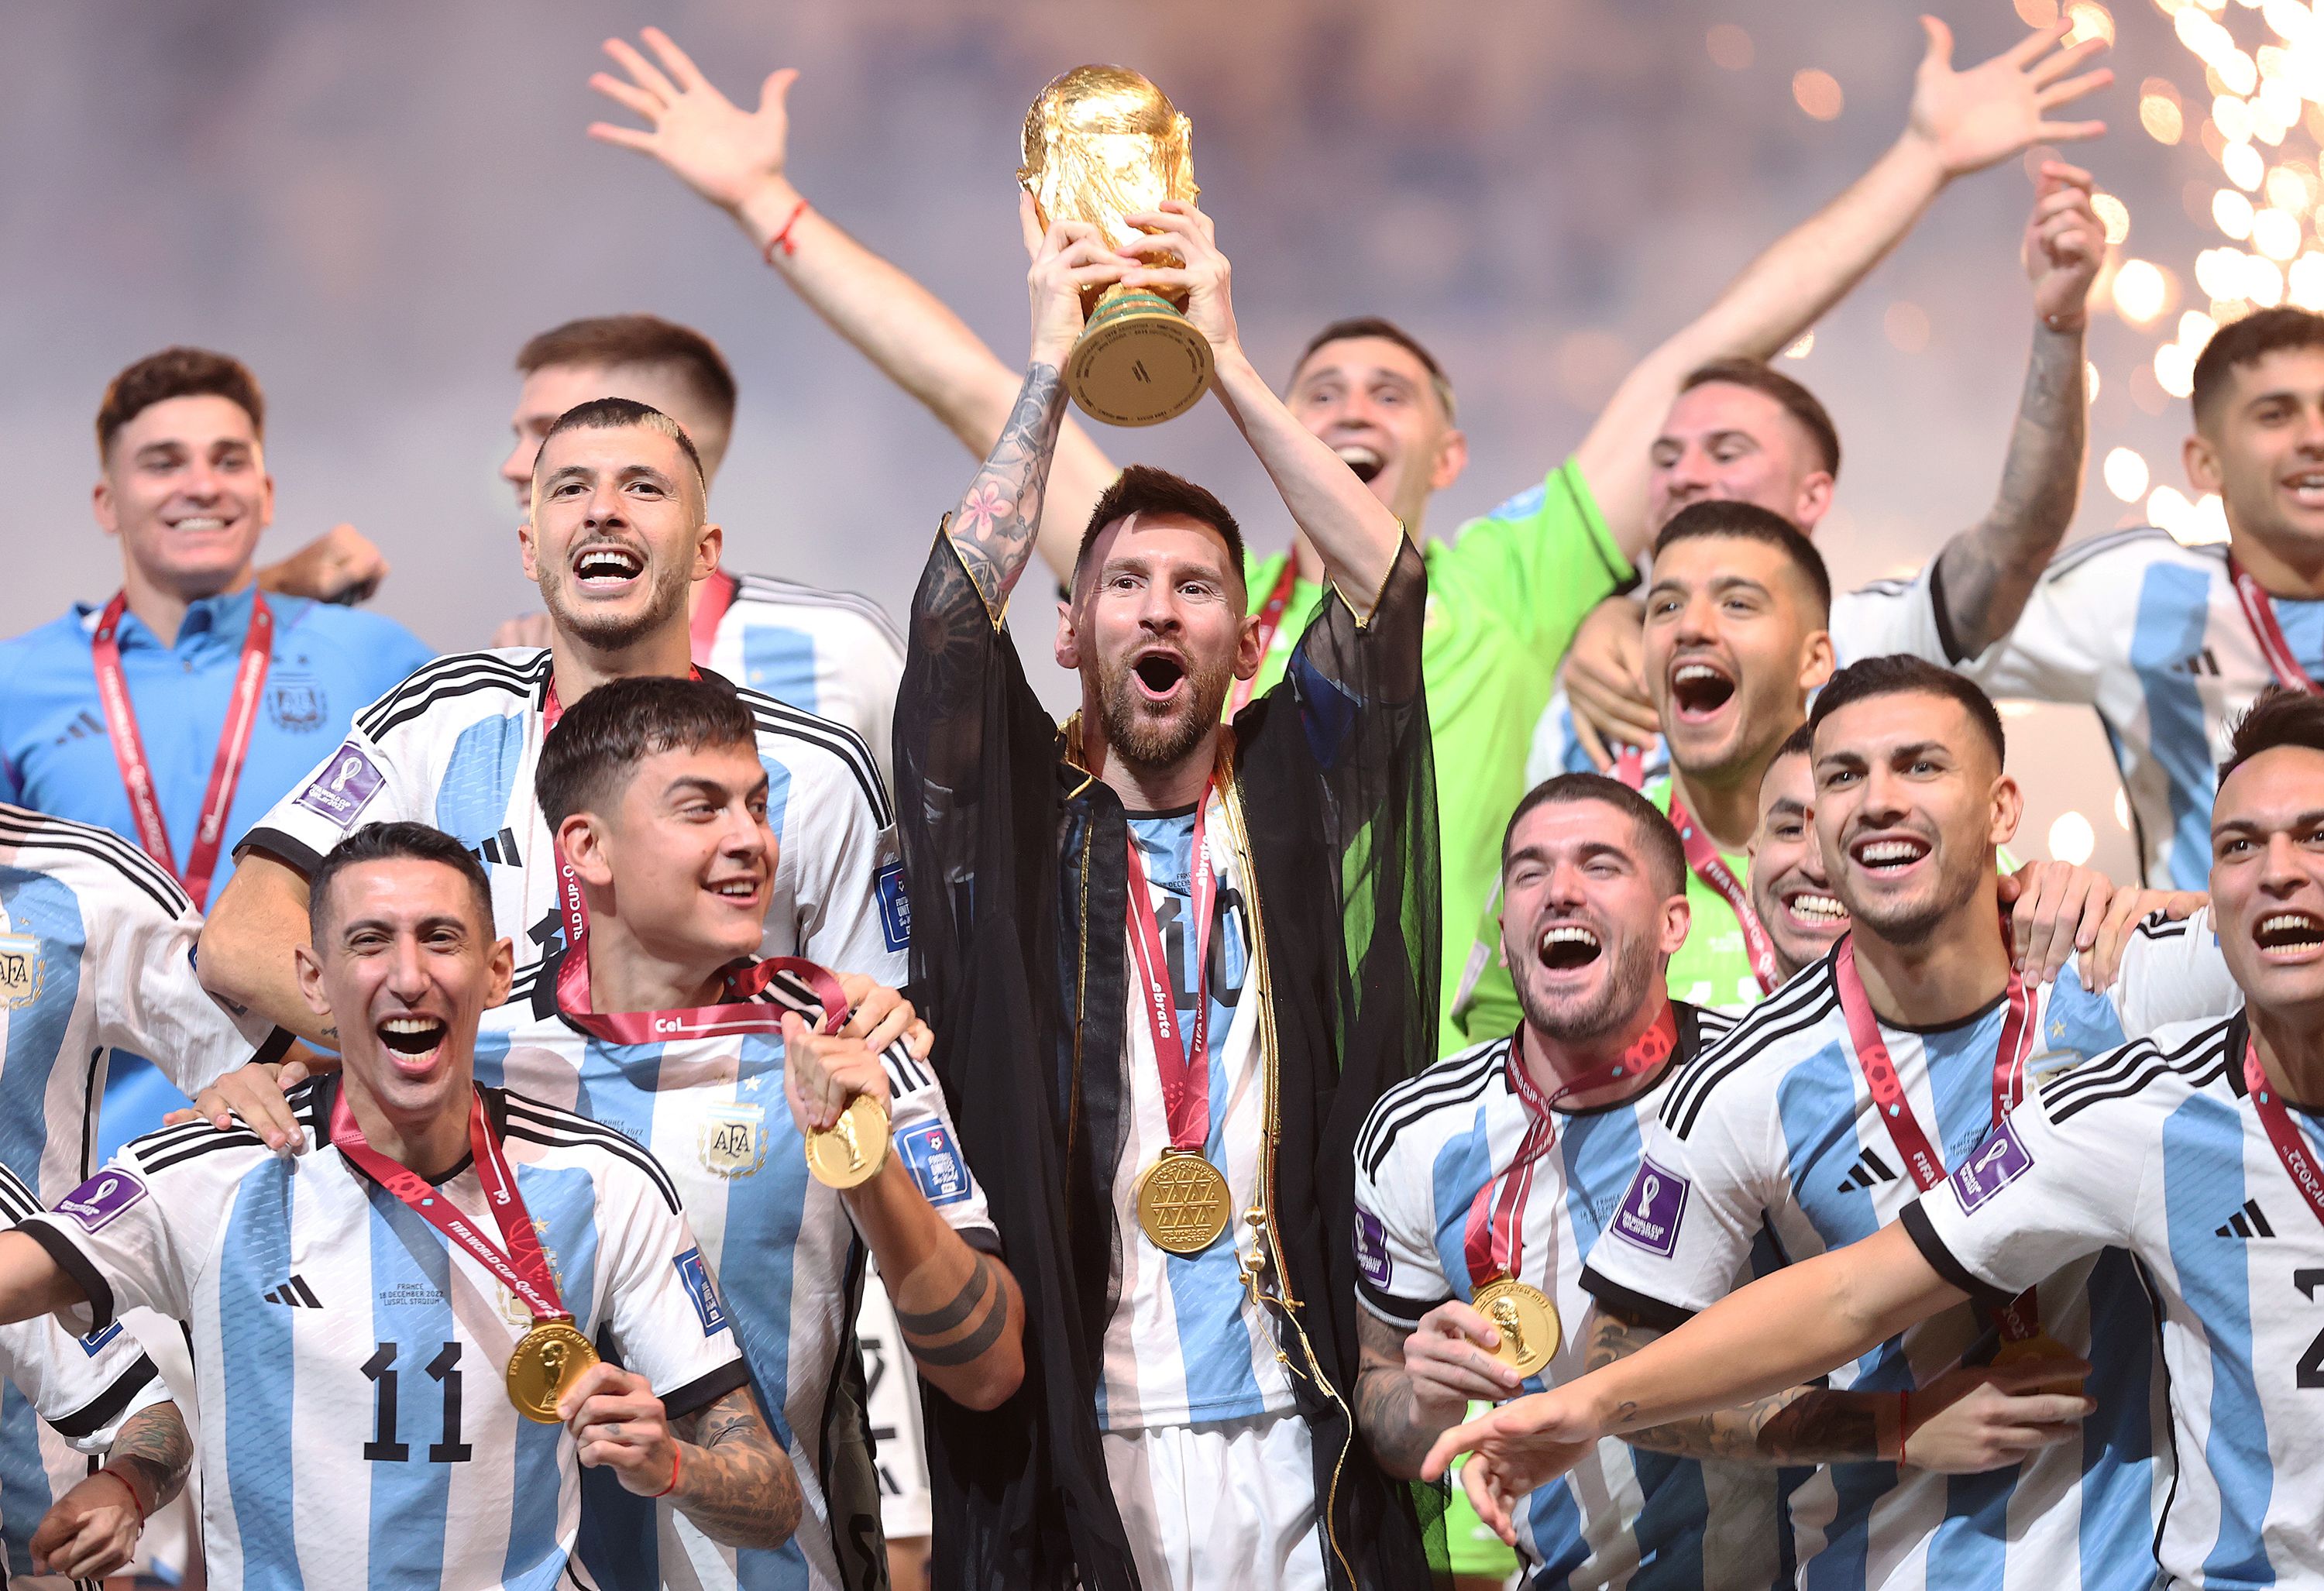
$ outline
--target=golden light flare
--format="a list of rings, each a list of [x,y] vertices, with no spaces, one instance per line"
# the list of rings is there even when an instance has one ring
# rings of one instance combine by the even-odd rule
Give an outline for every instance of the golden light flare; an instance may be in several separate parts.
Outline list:
[[[2115,273],[2110,286],[2115,308],[2123,319],[2133,325],[2143,326],[2153,322],[2167,310],[2172,285],[2166,273],[2159,266],[2144,260],[2134,259],[2124,262]]]
[[[2136,502],[2144,495],[2149,483],[2149,471],[2144,456],[2128,446],[2117,446],[2108,451],[2102,466],[2102,476],[2108,490],[2119,500],[2127,503]]]
[[[1756,46],[1751,35],[1743,28],[1731,23],[1712,26],[1707,32],[1705,42],[1708,54],[1715,64],[1726,70],[1739,71],[1750,68],[1756,57]]]
[[[2111,13],[2098,0],[2072,0],[2064,7],[2064,15],[2072,26],[2064,42],[2070,47],[2091,39],[2098,39],[2110,45],[2115,38],[2115,23]]]
[[[2106,241],[2109,245],[2117,245],[2127,240],[2130,229],[2130,216],[2126,205],[2114,194],[2101,192],[2092,195],[2091,207],[2102,224]]]
[[[1803,359],[1813,350],[1816,339],[1814,331],[1811,330],[1803,334],[1782,351],[1782,357],[1796,360]]]
[[[2231,143],[2220,157],[2222,170],[2232,183],[2247,192],[2255,190],[2264,179],[2265,163],[2254,146],[2247,143]]]
[[[2210,212],[2214,223],[2226,236],[2239,242],[2248,239],[2251,235],[2255,210],[2249,199],[2241,192],[2234,189],[2223,189],[2215,193]]]
[[[1838,81],[1831,73],[1818,69],[1805,69],[1794,74],[1792,84],[1793,95],[1796,104],[1812,120],[1825,121],[1836,120],[1844,107],[1844,96]]]

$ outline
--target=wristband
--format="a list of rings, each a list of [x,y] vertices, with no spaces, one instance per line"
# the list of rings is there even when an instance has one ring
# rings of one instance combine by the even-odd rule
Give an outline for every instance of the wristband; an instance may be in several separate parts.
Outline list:
[[[1899,1393],[1897,1432],[1897,1452],[1895,1463],[1900,1468],[1906,1465],[1905,1446],[1910,1426],[1911,1391]]]
[[[141,1528],[150,1514],[136,1486],[124,1475],[107,1465],[97,1468],[96,1475],[110,1478],[121,1485],[129,1494]]]
[[[798,200],[779,229],[769,239],[761,252],[765,261],[770,267],[774,262],[774,253],[779,247],[786,256],[795,254],[796,247],[790,235],[797,222],[808,207],[808,202],[803,198]]]
[[[672,1473],[669,1485],[660,1492],[650,1494],[650,1500],[657,1500],[669,1495],[678,1487],[682,1458],[683,1444],[674,1442]]]

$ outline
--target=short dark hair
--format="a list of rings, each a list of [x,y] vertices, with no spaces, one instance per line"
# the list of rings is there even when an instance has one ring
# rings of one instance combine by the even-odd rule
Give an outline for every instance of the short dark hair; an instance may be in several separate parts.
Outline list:
[[[319,943],[332,884],[340,873],[354,866],[376,861],[406,859],[441,864],[460,874],[468,884],[482,923],[489,936],[494,922],[490,883],[480,862],[452,836],[427,824],[410,822],[365,823],[338,842],[318,864],[309,879],[309,911],[310,939]]]
[[[545,738],[536,770],[534,794],[552,832],[574,813],[596,810],[613,798],[641,760],[666,750],[736,745],[756,748],[756,720],[732,685],[722,680],[646,676],[613,680],[594,688],[567,710]]]
[[[1682,381],[1682,393],[1710,383],[1734,385],[1762,393],[1775,400],[1808,432],[1817,448],[1824,472],[1837,480],[1840,464],[1840,446],[1836,428],[1825,408],[1806,387],[1763,362],[1743,357],[1729,357],[1711,362],[1694,369]]]
[[[1812,722],[1802,722],[1778,746],[1770,759],[1770,763],[1784,757],[1795,755],[1812,756],[1813,727]]]
[[[231,356],[201,348],[173,346],[138,360],[118,372],[107,385],[96,416],[96,434],[102,462],[119,431],[135,417],[154,405],[180,396],[216,395],[234,402],[249,416],[254,432],[263,441],[264,403],[260,386],[248,368]]]
[[[661,410],[633,400],[608,397],[586,400],[565,411],[544,435],[540,453],[536,455],[535,480],[538,483],[540,459],[545,458],[549,442],[561,434],[582,429],[615,429],[637,427],[651,430],[674,441],[689,462],[706,497],[707,483],[698,449],[680,424]]]
[[[715,344],[696,329],[649,314],[639,313],[576,318],[533,336],[519,351],[515,368],[528,377],[547,367],[616,367],[657,366],[673,369],[706,400],[731,430],[737,402],[737,386],[732,369]]]
[[[1937,695],[1958,704],[1987,740],[1999,765],[2006,766],[2006,744],[2002,721],[1989,696],[1978,685],[1960,674],[1909,654],[1892,654],[1864,658],[1839,670],[1818,694],[1808,722],[1811,733],[1840,709],[1868,699],[1894,694]]]
[[[2236,724],[2231,733],[2229,756],[2219,770],[2218,783],[2223,787],[2228,777],[2246,763],[2266,751],[2289,746],[2324,751],[2324,698],[2301,689],[2272,685],[2261,693]]]
[[[1545,805],[1597,803],[1609,806],[1630,818],[1636,839],[1656,881],[1667,897],[1685,893],[1687,869],[1683,841],[1666,815],[1649,800],[1620,781],[1594,773],[1566,773],[1552,777],[1533,787],[1519,802],[1506,826],[1501,845],[1501,866],[1505,875],[1516,828],[1530,813]]]
[[[1291,376],[1295,384],[1303,368],[1320,348],[1334,342],[1376,337],[1390,342],[1410,353],[1424,365],[1448,422],[1458,418],[1453,388],[1438,360],[1416,338],[1383,317],[1367,316],[1338,319],[1326,326],[1311,339],[1295,362]]]
[[[1172,512],[1196,520],[1213,529],[1227,545],[1231,571],[1238,583],[1243,578],[1245,552],[1241,531],[1232,514],[1214,494],[1190,481],[1154,466],[1133,464],[1124,468],[1099,498],[1079,543],[1074,571],[1076,580],[1101,531],[1113,522],[1138,512]]]
[[[1654,552],[1657,559],[1668,547],[1685,540],[1702,538],[1731,538],[1750,540],[1775,547],[1793,562],[1808,582],[1825,615],[1829,615],[1832,596],[1832,586],[1827,565],[1812,541],[1787,520],[1771,510],[1748,502],[1731,500],[1714,500],[1693,502],[1670,518],[1655,538]]]
[[[2190,410],[2200,428],[2236,369],[2254,363],[2270,353],[2287,348],[2324,347],[2324,316],[2290,305],[2260,309],[2218,327],[2195,362],[2191,376]]]

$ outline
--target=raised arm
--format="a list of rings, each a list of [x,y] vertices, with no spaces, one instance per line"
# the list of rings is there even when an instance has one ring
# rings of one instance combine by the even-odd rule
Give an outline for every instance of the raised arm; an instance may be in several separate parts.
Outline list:
[[[2105,47],[2098,39],[2060,51],[2070,26],[2062,22],[2035,32],[2006,52],[1965,71],[1952,69],[1950,32],[1941,21],[1923,16],[1929,48],[1918,69],[1907,126],[1896,143],[1843,193],[1750,262],[1700,317],[1654,350],[1628,373],[1575,452],[1580,467],[1617,542],[1635,559],[1651,537],[1645,517],[1648,449],[1686,373],[1720,356],[1769,358],[1809,327],[1897,244],[1948,182],[2043,143],[2078,142],[2103,133],[2102,122],[2053,122],[2051,113],[2111,81],[2109,70],[2075,71]]]
[[[304,873],[265,852],[253,849],[244,853],[203,926],[197,948],[197,973],[210,995],[239,1010],[251,1011],[325,1049],[337,1049],[337,1029],[308,1006],[299,989],[292,952],[308,940],[308,885]]]
[[[1983,520],[1951,538],[1939,556],[1938,578],[1948,628],[1963,660],[1975,658],[2012,629],[2074,517],[2088,446],[2084,343],[2087,296],[2105,254],[2104,231],[2091,207],[2091,178],[2086,170],[2048,161],[2037,179],[2037,199],[2024,238],[2023,255],[2034,289],[2033,346],[1999,492]]]
[[[644,130],[600,123],[589,127],[589,136],[651,155],[696,192],[731,216],[772,267],[816,313],[952,431],[976,457],[990,453],[1013,417],[1021,381],[954,312],[915,280],[857,241],[801,198],[788,178],[787,96],[798,74],[786,68],[765,78],[755,112],[728,100],[665,33],[649,27],[641,35],[659,66],[620,39],[604,46],[623,75],[599,72],[590,85],[646,122]],[[1119,471],[1078,425],[1067,419],[1057,440],[1047,514],[1039,525],[1038,549],[1059,582],[1066,582],[1088,513]]]
[[[1357,612],[1366,612],[1395,562],[1403,532],[1398,520],[1324,442],[1298,421],[1246,357],[1240,343],[1231,303],[1230,263],[1215,244],[1213,222],[1197,207],[1167,199],[1160,210],[1128,214],[1127,222],[1146,231],[1123,251],[1152,262],[1131,268],[1120,279],[1126,284],[1187,294],[1185,315],[1211,343],[1214,358],[1213,391],[1270,476],[1296,525],[1315,545],[1325,561],[1328,577]],[[1185,262],[1177,266],[1157,262],[1173,253]]]

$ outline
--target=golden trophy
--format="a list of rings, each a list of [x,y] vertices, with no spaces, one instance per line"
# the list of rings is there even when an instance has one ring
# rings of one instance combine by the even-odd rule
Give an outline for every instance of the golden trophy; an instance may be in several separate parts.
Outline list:
[[[1166,198],[1192,203],[1199,192],[1192,173],[1189,122],[1152,82],[1133,69],[1106,65],[1084,65],[1051,80],[1031,106],[1024,125],[1019,182],[1033,198],[1043,229],[1060,219],[1092,223],[1119,247],[1139,234],[1123,220],[1125,213],[1156,210]],[[1063,372],[1066,389],[1084,413],[1115,426],[1146,426],[1173,418],[1194,406],[1210,388],[1214,363],[1209,343],[1168,298],[1150,290],[1115,283],[1099,290],[1084,305],[1088,321]],[[1153,262],[1171,266],[1182,263],[1174,255]]]

